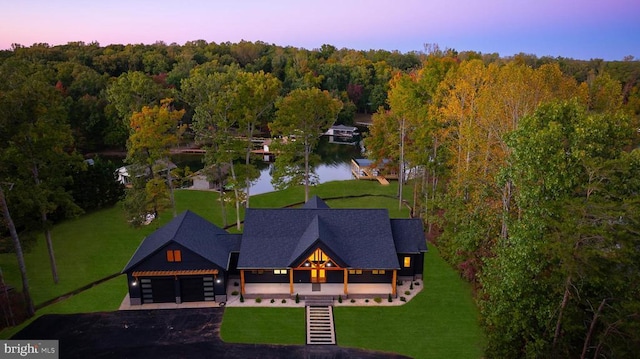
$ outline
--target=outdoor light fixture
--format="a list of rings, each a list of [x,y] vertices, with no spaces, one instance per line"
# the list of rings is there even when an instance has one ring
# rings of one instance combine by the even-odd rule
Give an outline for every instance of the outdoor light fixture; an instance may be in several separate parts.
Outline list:
[[[333,263],[329,262],[325,265],[328,267],[332,266],[332,264]]]
[[[137,280],[133,280],[131,284],[133,285],[131,286],[137,286],[138,283]]]
[[[216,283],[221,283],[221,280],[220,279],[216,279]]]
[[[305,262],[305,264],[303,264],[307,267],[311,265],[310,264],[309,262]]]

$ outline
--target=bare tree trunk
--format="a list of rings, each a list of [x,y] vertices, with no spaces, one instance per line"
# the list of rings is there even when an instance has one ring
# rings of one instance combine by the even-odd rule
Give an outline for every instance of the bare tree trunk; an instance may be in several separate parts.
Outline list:
[[[310,147],[306,141],[305,143],[305,152],[304,150],[305,162],[304,182],[305,192],[305,203],[308,201],[309,197],[309,159]]]
[[[245,156],[245,164],[247,168],[245,176],[246,195],[246,199],[245,208],[249,208],[250,204],[250,192],[251,182],[249,176],[249,170],[251,153],[253,136],[254,128],[254,123],[249,123],[247,130],[247,146]]]
[[[25,263],[21,245],[14,223],[12,220],[2,187],[0,185],[0,204],[2,207],[3,216],[9,230],[15,249],[17,259],[22,281],[22,291],[26,305],[26,308],[28,317],[32,317],[35,312],[34,305],[30,295],[30,293]]]
[[[167,179],[169,187],[170,196],[170,200],[172,208],[174,219],[177,215],[176,208],[174,195],[173,178],[172,179],[171,169],[169,165],[169,159],[165,157],[165,161],[167,165]]]
[[[508,239],[508,219],[511,206],[510,205],[511,200],[512,196],[512,184],[511,180],[507,180],[507,181],[503,190],[502,201],[503,207],[503,211],[501,229],[501,239]]]
[[[222,214],[223,228],[227,226],[227,221],[226,206],[224,200],[224,183],[222,177],[222,170],[221,166],[217,166],[218,177],[219,185],[219,198]]]
[[[57,266],[54,253],[50,230],[47,225],[47,214],[43,207],[41,207],[41,221],[44,228],[44,233],[48,251],[50,262],[53,280],[56,285],[59,280],[57,270]],[[40,186],[41,182],[39,178],[39,172],[37,164],[34,162],[32,170],[36,187]],[[43,206],[42,204],[39,205]]]
[[[234,183],[235,206],[236,208],[236,225],[238,230],[242,229],[241,228],[240,209],[240,202],[239,193],[237,187],[237,182],[234,167],[232,161],[230,163],[230,169]]]
[[[560,307],[557,321],[554,336],[552,345],[552,349],[555,351],[556,346],[560,333],[562,321],[563,314],[569,299],[570,292],[569,288],[571,284],[571,276],[569,276],[565,283],[565,289],[562,301]]]
[[[56,285],[59,281],[59,279],[57,270],[57,266],[51,236],[51,232],[49,228],[45,228],[44,233],[47,246],[50,263],[52,274],[53,280]],[[42,222],[46,227],[47,223],[47,217],[46,212],[42,211],[41,214]]]
[[[586,355],[589,345],[590,340],[594,330],[598,317],[603,309],[607,300],[606,298],[601,301],[601,302],[596,312],[593,317],[591,324],[584,343],[582,352],[580,358],[583,359],[587,356]]]
[[[402,118],[401,128],[400,149],[400,159],[398,179],[399,184],[398,195],[399,201],[398,205],[398,209],[401,210],[402,208],[402,197],[403,193],[404,175],[404,148],[405,126],[405,120],[406,119]]]

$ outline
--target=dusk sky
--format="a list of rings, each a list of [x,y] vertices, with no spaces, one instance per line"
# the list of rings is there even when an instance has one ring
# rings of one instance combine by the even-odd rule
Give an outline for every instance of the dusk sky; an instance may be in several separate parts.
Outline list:
[[[291,46],[313,49],[325,44],[361,50],[378,49],[409,51],[423,51],[425,43],[437,43],[442,49],[450,48],[460,51],[470,50],[509,56],[522,52],[544,56],[590,59],[620,60],[629,54],[640,59],[640,0],[365,0],[329,0],[315,1],[293,0],[234,0],[226,1],[204,0],[183,1],[151,0],[113,0],[105,1],[73,0],[0,0],[0,49],[9,49],[13,43],[30,46],[34,43],[65,44],[72,41],[97,42],[101,45],[139,43],[151,44],[157,41],[182,44],[188,41],[201,39],[211,42],[261,41],[282,46]]]

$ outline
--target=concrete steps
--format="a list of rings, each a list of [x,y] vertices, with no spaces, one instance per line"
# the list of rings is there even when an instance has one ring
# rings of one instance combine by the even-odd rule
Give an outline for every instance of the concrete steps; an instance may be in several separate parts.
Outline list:
[[[307,331],[307,345],[336,345],[336,339],[333,316],[332,306],[307,306],[306,307]]]
[[[304,301],[305,299],[305,305],[308,306],[333,306],[333,301],[334,301],[332,296],[305,296]]]

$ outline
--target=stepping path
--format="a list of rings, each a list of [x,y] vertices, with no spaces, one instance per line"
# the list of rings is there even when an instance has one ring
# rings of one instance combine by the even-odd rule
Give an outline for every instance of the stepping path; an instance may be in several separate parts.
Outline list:
[[[323,305],[325,306],[306,305],[307,332],[307,345],[332,345],[336,344],[336,340],[333,316],[332,306]]]

